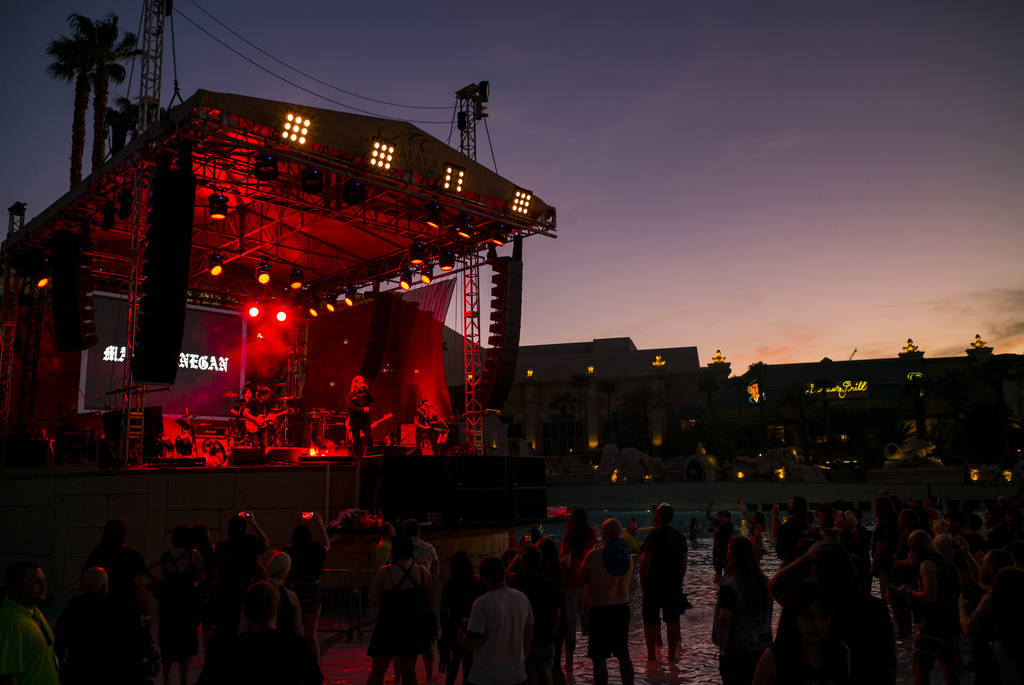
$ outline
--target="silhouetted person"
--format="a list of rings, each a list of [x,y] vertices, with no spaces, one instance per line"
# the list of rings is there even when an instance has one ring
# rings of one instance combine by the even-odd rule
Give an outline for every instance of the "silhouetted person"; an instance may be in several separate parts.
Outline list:
[[[660,642],[660,626],[662,619],[666,625],[669,661],[673,662],[679,657],[680,633],[680,615],[685,607],[682,587],[687,565],[687,546],[683,535],[670,525],[674,515],[674,509],[667,503],[662,503],[654,510],[654,528],[644,540],[640,574],[643,594],[642,613],[648,661],[655,661],[657,657],[657,647]]]
[[[45,574],[40,566],[32,562],[16,562],[5,573],[4,581],[8,594],[0,611],[0,680],[21,685],[57,685],[58,677],[54,653],[54,635],[37,605],[45,598],[47,587]]]
[[[291,629],[278,629],[276,623],[279,607],[279,594],[276,588],[265,582],[254,583],[246,592],[243,603],[245,620],[245,630],[237,639],[234,645],[229,666],[222,674],[223,682],[241,685],[265,684],[270,685],[318,685],[324,681],[312,650],[306,642]]]
[[[723,685],[750,685],[760,657],[772,641],[771,624],[774,602],[767,589],[767,581],[759,566],[754,547],[748,538],[735,537],[730,540],[727,550],[725,577],[719,590],[713,627],[714,642],[719,646],[719,671],[723,679]]]

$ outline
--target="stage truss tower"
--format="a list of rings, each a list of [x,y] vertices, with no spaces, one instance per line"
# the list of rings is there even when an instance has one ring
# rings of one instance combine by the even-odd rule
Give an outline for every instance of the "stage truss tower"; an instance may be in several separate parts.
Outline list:
[[[465,428],[467,444],[475,454],[483,454],[483,399],[479,393],[482,368],[482,357],[480,323],[480,280],[479,270],[481,259],[478,251],[466,255],[462,275],[463,297],[463,329],[465,416]],[[477,160],[477,149],[476,132],[477,122],[486,116],[486,103],[489,98],[489,82],[484,81],[466,86],[456,92],[457,123],[460,134],[460,151],[472,160]]]

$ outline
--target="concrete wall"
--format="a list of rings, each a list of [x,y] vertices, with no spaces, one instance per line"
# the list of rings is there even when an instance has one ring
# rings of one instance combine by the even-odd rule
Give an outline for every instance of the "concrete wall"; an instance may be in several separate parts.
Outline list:
[[[552,506],[577,506],[597,510],[644,510],[663,501],[669,502],[678,510],[702,511],[711,499],[715,500],[715,509],[738,510],[737,500],[741,498],[751,511],[755,505],[779,503],[783,508],[793,495],[802,495],[810,502],[850,501],[855,502],[871,502],[877,490],[886,489],[905,498],[909,494],[922,501],[929,493],[945,500],[985,500],[1003,496],[1011,497],[1017,492],[1017,486],[986,484],[909,484],[827,483],[823,484],[735,482],[703,483],[662,483],[548,486],[548,503]]]
[[[170,533],[176,525],[206,521],[215,543],[225,537],[228,518],[241,510],[251,510],[274,545],[286,544],[302,510],[324,512],[327,474],[325,468],[260,468],[249,469],[137,470],[115,472],[81,471],[50,469],[33,474],[7,471],[0,481],[0,568],[5,569],[16,560],[33,559],[42,566],[50,582],[50,605],[60,608],[77,590],[78,578],[90,550],[98,543],[105,522],[113,518],[122,518],[128,525],[128,544],[148,559],[168,548]],[[337,512],[352,505],[353,469],[333,467],[330,472],[330,512]]]

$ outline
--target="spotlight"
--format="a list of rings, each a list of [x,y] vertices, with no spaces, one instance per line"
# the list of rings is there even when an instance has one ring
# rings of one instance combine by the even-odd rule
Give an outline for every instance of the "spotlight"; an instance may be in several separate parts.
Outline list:
[[[302,170],[300,180],[300,185],[303,192],[310,194],[318,194],[322,192],[324,185],[322,170],[312,167],[307,167]]]
[[[443,185],[444,189],[454,193],[461,193],[463,189],[463,183],[465,175],[464,169],[452,164],[446,164]]]
[[[258,305],[259,304],[255,304],[250,306],[248,310],[248,314],[250,318],[256,318],[260,315],[261,311]]]
[[[278,322],[282,322],[286,321],[287,317],[287,312],[282,308],[276,313],[275,317]]]
[[[311,123],[310,120],[298,114],[288,113],[286,119],[281,138],[302,145],[306,144],[306,138]]]
[[[348,307],[353,307],[357,294],[356,288],[350,288],[345,292],[344,299],[344,304]]]
[[[459,236],[465,239],[468,239],[472,237],[473,231],[472,217],[468,215],[463,215],[460,219],[460,224],[456,231]]]
[[[343,201],[348,205],[357,205],[366,201],[367,197],[367,191],[365,185],[361,182],[354,179],[350,179],[343,184]]]
[[[289,287],[293,290],[298,290],[302,288],[303,284],[303,273],[301,269],[297,268],[293,268],[290,273],[289,280]]]
[[[425,260],[425,247],[423,243],[418,242],[411,244],[410,251],[410,264],[415,265],[423,264]]]
[[[409,290],[411,286],[411,282],[412,280],[410,271],[406,269],[401,272],[400,276],[399,285],[402,290]]]
[[[220,276],[223,272],[223,257],[219,254],[214,254],[211,258],[211,265],[209,271],[210,275],[215,276]]]
[[[336,293],[332,292],[327,294],[324,299],[324,306],[325,310],[331,313],[336,312],[336,304],[338,297]]]
[[[455,255],[451,252],[446,252],[439,258],[439,266],[442,271],[449,271],[453,270],[455,261]]]
[[[209,196],[208,203],[210,218],[216,220],[222,220],[226,219],[228,202],[227,197],[215,191]]]
[[[310,318],[314,318],[318,317],[319,313],[319,303],[317,298],[313,297],[308,302],[306,311]]]
[[[278,174],[277,164],[277,160],[274,154],[268,151],[261,151],[256,154],[254,162],[254,175],[258,180],[265,181],[270,181],[276,179]]]
[[[45,288],[49,284],[50,280],[49,276],[45,275],[41,275],[43,276],[39,276],[36,282],[36,287],[39,289]]]
[[[104,231],[109,231],[114,228],[114,224],[116,212],[117,211],[113,202],[106,202],[102,211],[102,227]]]
[[[532,198],[532,191],[517,188],[516,187],[512,204],[512,212],[527,215],[529,208]]]
[[[380,170],[390,170],[395,150],[394,146],[380,140],[374,140],[371,149],[370,165]]]
[[[263,285],[268,284],[271,278],[271,268],[269,262],[262,262],[258,267],[256,271],[256,278],[259,283]]]
[[[442,222],[442,209],[440,205],[435,202],[430,202],[427,206],[427,216],[424,220],[425,223],[432,228],[439,229]]]
[[[508,232],[508,229],[506,225],[502,223],[496,223],[493,227],[494,233],[490,239],[490,242],[499,247],[506,245],[506,236]]]
[[[423,284],[429,284],[432,280],[432,269],[430,265],[424,265],[420,273],[420,279]]]

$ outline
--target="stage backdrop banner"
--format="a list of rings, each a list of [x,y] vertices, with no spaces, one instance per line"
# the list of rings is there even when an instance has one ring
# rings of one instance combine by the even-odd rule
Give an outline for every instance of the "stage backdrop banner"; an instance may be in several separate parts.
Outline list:
[[[187,410],[193,415],[209,417],[226,417],[234,401],[223,394],[239,390],[245,378],[244,360],[245,320],[240,312],[188,305],[176,383],[167,390],[147,394],[145,406],[161,406],[165,416],[181,415]],[[78,408],[80,412],[120,408],[122,397],[120,392],[109,393],[122,387],[125,360],[124,337],[127,324],[127,300],[123,296],[96,292],[94,296],[96,323],[99,343],[82,353],[82,368]]]
[[[401,295],[394,293],[382,293],[351,308],[342,308],[334,315],[320,317],[310,324],[307,362],[303,395],[306,409],[317,408],[346,410],[350,380],[366,365],[366,359],[381,359],[375,377],[365,378],[375,399],[371,419],[391,411],[395,417],[382,425],[374,432],[378,440],[391,430],[397,433],[399,423],[411,423],[417,402],[421,399],[430,400],[442,420],[447,421],[451,413],[445,377],[443,350],[443,325],[456,280],[446,279]],[[384,306],[388,314],[386,331],[374,330],[375,313]]]

